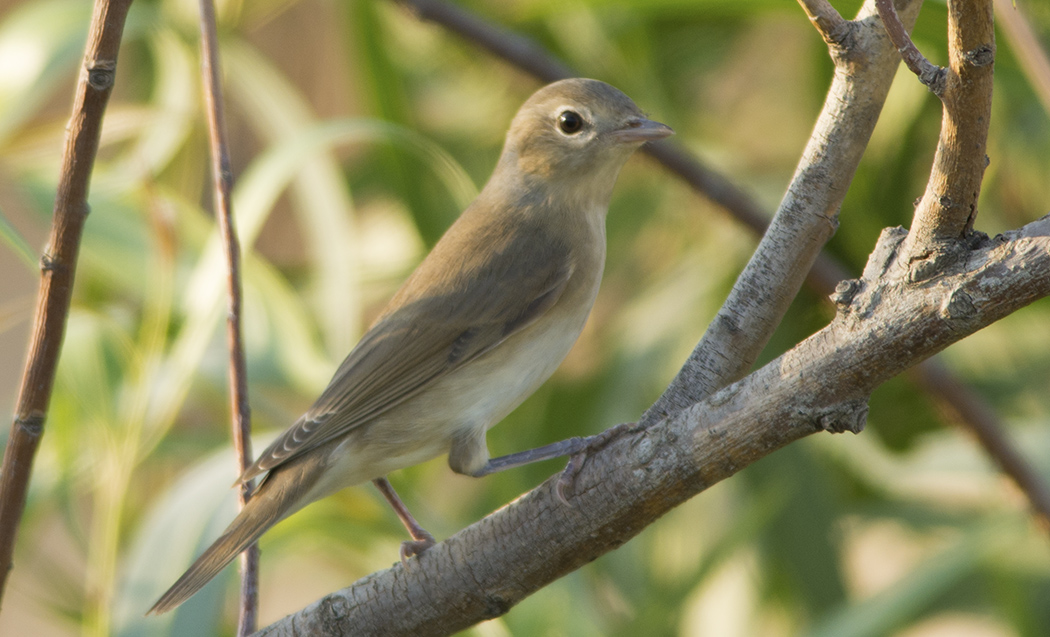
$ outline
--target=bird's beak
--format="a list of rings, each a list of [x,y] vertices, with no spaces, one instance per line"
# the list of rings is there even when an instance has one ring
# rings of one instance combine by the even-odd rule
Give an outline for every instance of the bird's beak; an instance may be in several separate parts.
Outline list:
[[[631,119],[621,128],[612,133],[613,138],[618,142],[625,143],[643,142],[662,139],[674,134],[673,130],[667,125],[641,117]]]

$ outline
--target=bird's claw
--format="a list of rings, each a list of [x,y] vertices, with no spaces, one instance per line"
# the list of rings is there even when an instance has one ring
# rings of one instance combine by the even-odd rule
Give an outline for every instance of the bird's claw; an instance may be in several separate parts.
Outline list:
[[[413,540],[409,541],[402,541],[400,549],[400,559],[403,566],[408,569],[408,559],[414,556],[419,556],[436,544],[435,538],[427,532],[423,531],[424,535],[417,537]]]
[[[576,479],[583,467],[589,454],[600,450],[619,437],[637,430],[637,423],[621,423],[593,436],[583,439],[583,447],[578,451],[572,454],[565,468],[559,477],[555,486],[555,495],[563,504],[571,506],[566,494],[566,490],[571,491]]]

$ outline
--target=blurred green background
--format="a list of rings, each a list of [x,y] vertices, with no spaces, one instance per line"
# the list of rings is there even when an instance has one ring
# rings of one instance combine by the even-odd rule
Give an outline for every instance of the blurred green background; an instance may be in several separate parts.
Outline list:
[[[132,8],[105,126],[61,366],[0,620],[3,635],[209,635],[232,631],[235,601],[233,568],[174,614],[148,620],[141,615],[232,516],[234,465],[228,441],[222,270],[212,216],[198,64],[196,4],[189,0],[137,0]],[[869,427],[862,436],[816,435],[765,459],[675,510],[624,546],[466,634],[482,636],[768,635],[941,637],[1044,636],[1050,633],[1050,558],[1047,533],[1030,519],[1024,498],[905,375],[880,388],[872,398]],[[259,0],[219,2],[238,225],[245,245],[246,335],[256,447],[304,411],[374,314],[486,179],[498,155],[507,123],[538,82],[387,1]],[[718,167],[774,210],[812,127],[832,72],[824,45],[796,3],[658,0],[473,2],[462,4],[543,44],[584,75],[611,82],[679,134],[673,140]],[[700,336],[754,247],[756,238],[648,159],[637,156],[620,177],[608,218],[609,256],[605,282],[585,334],[553,379],[488,436],[494,456],[633,420],[658,396]],[[87,0],[0,1],[0,413],[12,413],[36,291],[36,261],[48,230],[65,125],[90,13]],[[268,623],[395,561],[404,531],[370,486],[345,491],[302,511],[263,537],[261,623]],[[923,191],[940,123],[940,104],[908,74],[899,75],[848,198],[830,252],[859,272],[882,227],[908,224],[913,202]],[[1044,300],[949,349],[941,359],[999,412],[1012,438],[1050,480],[1050,305]],[[1050,204],[1050,120],[1000,33],[990,157],[977,226],[993,234],[1041,216]],[[390,477],[424,525],[442,539],[492,511],[562,468],[555,461],[477,480],[452,474],[442,458]],[[828,322],[825,301],[804,290],[764,355],[766,361]],[[933,62],[945,62],[946,6],[927,2],[914,39]],[[1021,1],[1044,44],[1050,43],[1050,4]],[[856,1],[833,3],[847,17],[860,7]]]

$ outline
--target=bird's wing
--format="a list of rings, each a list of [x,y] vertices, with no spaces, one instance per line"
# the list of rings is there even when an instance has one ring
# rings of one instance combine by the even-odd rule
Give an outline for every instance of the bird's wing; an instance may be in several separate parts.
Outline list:
[[[480,251],[482,259],[471,258],[460,274],[444,284],[415,286],[435,293],[412,294],[413,278],[427,278],[423,265],[391,303],[397,306],[379,318],[339,367],[328,387],[306,413],[267,448],[239,479],[243,482],[366,423],[425,388],[429,383],[493,348],[543,315],[558,301],[571,276],[573,268],[568,249],[558,241],[546,241],[541,245]],[[515,286],[500,285],[511,268],[515,273]],[[516,255],[511,263],[507,254]],[[473,291],[464,296],[463,288]]]

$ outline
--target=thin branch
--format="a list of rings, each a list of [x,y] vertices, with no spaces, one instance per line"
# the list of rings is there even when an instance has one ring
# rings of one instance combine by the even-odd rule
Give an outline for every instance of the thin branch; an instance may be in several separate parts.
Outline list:
[[[694,157],[673,143],[665,140],[647,143],[641,150],[688,184],[699,194],[729,212],[730,216],[750,229],[757,235],[761,236],[768,227],[770,215],[752,197],[719,172],[704,165]],[[838,268],[833,262],[822,266],[832,269]],[[834,274],[828,274],[833,278],[842,269],[838,269]]]
[[[844,19],[833,7],[828,0],[798,0],[817,30],[828,45],[835,46],[845,45],[851,29],[850,22]]]
[[[248,396],[246,363],[241,330],[242,296],[240,266],[240,247],[230,201],[232,182],[227,140],[214,6],[212,0],[200,0],[201,22],[202,75],[209,130],[209,139],[213,181],[215,186],[214,201],[228,266],[227,279],[228,306],[227,323],[227,337],[229,352],[229,378],[232,419],[232,436],[237,455],[239,475],[251,465],[253,458],[250,439],[251,423]],[[259,550],[256,543],[241,554],[241,586],[238,635],[245,636],[254,632],[257,623]],[[251,496],[251,483],[242,483],[239,489],[239,504],[242,509]]]
[[[87,200],[90,178],[98,148],[103,115],[114,83],[118,50],[131,0],[97,0],[94,6],[88,39],[75,93],[72,115],[68,126],[49,242],[41,261],[42,274],[31,342],[11,430],[0,469],[0,599],[13,564],[13,550],[19,524],[25,505],[29,479],[36,451],[43,433],[71,299],[78,253],[84,225],[89,209]]]
[[[912,41],[907,29],[900,19],[892,0],[876,0],[875,3],[887,33],[900,54],[907,67],[919,78],[920,82],[928,87],[936,95],[942,98],[945,88],[945,78],[948,72],[945,68],[935,65],[925,58]]]
[[[270,637],[340,634],[425,637],[450,634],[482,620],[502,615],[525,597],[563,575],[622,545],[667,511],[781,447],[818,431],[860,431],[866,418],[868,396],[875,387],[954,342],[1050,293],[1050,216],[980,247],[926,287],[907,284],[908,270],[896,265],[904,233],[898,230],[884,231],[853,297],[828,326],[760,370],[703,401],[637,433],[620,438],[590,458],[575,483],[569,508],[557,500],[557,475],[520,498],[430,549],[420,558],[371,575],[262,630],[259,634]]]
[[[988,130],[991,114],[995,49],[992,0],[949,0],[948,5],[948,21],[949,69],[942,98],[942,123],[939,140],[926,190],[914,214],[910,235],[902,257],[913,263],[913,280],[920,281],[938,270],[940,260],[955,258],[955,253],[965,248],[957,243],[972,231],[984,172],[989,160],[986,154]]]

